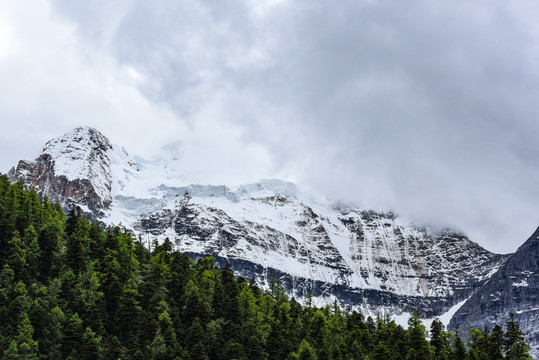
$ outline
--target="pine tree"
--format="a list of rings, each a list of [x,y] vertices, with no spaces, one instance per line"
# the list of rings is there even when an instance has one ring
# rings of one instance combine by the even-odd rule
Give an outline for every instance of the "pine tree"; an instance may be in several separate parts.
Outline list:
[[[24,311],[21,315],[21,320],[18,326],[18,335],[11,343],[8,349],[4,353],[4,359],[20,359],[37,360],[39,355],[38,348],[38,343],[33,338],[34,329],[31,324],[27,314]]]
[[[447,337],[444,331],[444,326],[442,322],[437,318],[431,323],[430,334],[430,343],[434,350],[434,358],[437,360],[444,360],[449,358],[449,345]]]
[[[63,328],[66,317],[61,309],[57,306],[56,306],[50,310],[46,325],[43,329],[44,336],[39,343],[41,352],[44,357],[48,359],[63,359],[61,350],[64,336],[63,333]]]
[[[31,304],[28,311],[28,315],[30,322],[34,328],[34,338],[40,345],[40,352],[42,349],[45,336],[45,330],[49,325],[50,320],[49,317],[49,306],[46,300],[40,295],[41,289],[38,294],[34,295],[36,297]]]
[[[311,346],[307,340],[303,339],[299,347],[298,352],[298,359],[301,360],[317,360],[318,358],[315,351],[312,346]]]
[[[488,346],[488,341],[489,333],[487,328],[484,332],[478,329],[473,328],[469,330],[467,339],[468,347],[468,357],[473,357],[478,359],[482,359],[487,356]]]
[[[41,229],[38,235],[39,248],[41,250],[39,262],[40,266],[39,272],[42,282],[52,277],[57,266],[57,257],[59,256],[58,251],[61,245],[62,225],[57,219],[51,219],[46,222]]]
[[[455,360],[465,360],[466,358],[466,349],[464,344],[459,334],[459,331],[456,331],[456,332],[453,343],[452,355],[452,359]]]
[[[210,315],[210,310],[207,305],[207,303],[202,300],[200,296],[198,286],[196,286],[193,280],[189,280],[186,286],[184,297],[184,301],[183,314],[186,326],[190,326],[194,320],[197,316],[201,321],[205,323],[209,321]]]
[[[375,346],[374,351],[370,357],[369,355],[369,359],[376,360],[389,360],[394,359],[393,354],[385,344],[380,343]]]
[[[70,356],[76,358],[80,357],[80,348],[84,331],[82,320],[76,312],[71,317],[65,327],[64,332],[64,340],[62,346],[62,351],[65,357]]]
[[[139,296],[136,285],[133,280],[129,280],[127,284],[123,286],[121,295],[118,301],[118,309],[117,309],[115,325],[117,328],[116,332],[119,334],[119,337],[123,344],[129,349],[136,348],[138,336],[137,329],[139,328],[139,324],[141,320],[142,309],[138,300]]]
[[[249,337],[249,338],[246,345],[246,355],[248,359],[258,359],[263,360],[268,358],[268,355],[265,353],[263,345],[261,342],[256,336],[253,335]]]
[[[504,335],[503,330],[500,325],[496,324],[493,329],[489,337],[488,342],[488,349],[487,353],[489,360],[503,360],[504,358],[502,351],[503,351],[503,345]]]
[[[190,352],[190,360],[206,360],[210,359],[208,356],[207,348],[200,340],[198,343],[193,346]]]
[[[98,360],[103,358],[104,349],[103,349],[101,336],[96,335],[89,326],[87,327],[82,337],[82,342],[79,355],[81,359],[90,360]]]
[[[432,355],[430,347],[428,342],[426,339],[426,331],[425,326],[421,323],[421,319],[417,313],[413,313],[409,320],[408,320],[410,344],[410,351],[414,350],[413,351],[413,359],[418,360],[428,360],[432,359]],[[408,357],[412,356],[410,353]]]
[[[88,326],[99,335],[103,335],[104,329],[103,314],[105,310],[104,293],[101,291],[102,287],[100,279],[101,274],[95,270],[100,267],[99,260],[95,260],[88,265],[85,271],[78,276],[77,295],[79,307],[85,309],[84,314],[86,325]],[[122,304],[120,304],[120,312],[122,309]]]
[[[11,289],[11,298],[13,298],[9,305],[7,309],[7,315],[5,319],[6,324],[10,325],[14,328],[16,328],[22,319],[23,313],[27,313],[30,308],[32,301],[28,293],[27,287],[23,281],[18,281]]]
[[[205,331],[201,331],[200,328],[196,329],[189,329],[188,338],[188,343],[190,343],[192,348],[195,344],[197,335],[207,346],[207,355],[212,359],[217,359],[225,344],[222,327],[223,322],[221,318],[216,320],[211,320],[206,326]],[[198,321],[195,321],[194,325]]]
[[[121,343],[117,336],[113,336],[107,343],[105,347],[105,358],[108,359],[123,359],[126,353],[126,349],[125,348]]]
[[[3,359],[8,360],[17,360],[21,359],[19,352],[18,345],[17,343],[14,339],[9,345],[9,347],[5,350],[3,355]]]
[[[41,255],[41,251],[39,245],[37,233],[33,225],[29,225],[24,232],[24,240],[27,250],[27,271],[28,273],[27,278],[29,281],[37,278],[39,269],[39,259]]]
[[[119,302],[122,295],[122,290],[124,286],[121,280],[121,268],[117,258],[117,252],[110,249],[108,249],[104,261],[102,262],[103,266],[102,289],[104,295],[105,305],[105,314],[106,312],[105,325],[106,331],[109,332],[115,336],[118,336],[120,329],[116,326],[117,322],[116,314],[119,308]]]
[[[325,314],[320,310],[316,310],[310,320],[308,332],[308,337],[309,343],[314,344],[319,356],[321,352],[326,352],[327,349],[324,348],[325,342],[328,335],[327,319]]]
[[[208,344],[207,334],[199,318],[195,318],[192,324],[188,330],[187,336],[185,340],[185,346],[191,350],[200,343],[203,345],[205,352],[207,352],[207,342]],[[215,340],[220,340],[219,338]]]
[[[82,211],[79,206],[74,206],[71,210],[66,221],[65,233],[66,241],[65,263],[77,274],[84,270],[89,259],[88,257],[90,241],[89,236],[90,223],[82,215]]]
[[[239,294],[239,288],[229,264],[227,264],[228,266],[222,269],[221,274],[221,279],[223,286],[224,297],[223,298],[223,311],[224,319],[229,321],[231,325],[239,324],[241,317],[238,300]],[[231,326],[230,332],[230,338],[233,339],[238,337],[236,330],[236,328]]]
[[[390,328],[391,334],[387,344],[393,353],[398,354],[397,359],[401,358],[403,359],[408,352],[409,348],[407,331],[400,325],[395,324],[395,322],[391,320],[390,324]]]
[[[228,342],[223,350],[222,357],[223,360],[247,360],[245,350],[242,344],[235,342],[232,340]]]
[[[514,313],[510,312],[509,314],[510,318],[506,325],[507,329],[504,338],[504,346],[506,353],[506,358],[513,360],[522,360],[532,359],[529,355],[529,346],[525,342],[523,333],[520,328],[518,321],[514,317]]]
[[[159,316],[159,327],[158,332],[162,335],[167,351],[167,357],[172,358],[179,354],[179,345],[176,339],[176,335],[173,324],[169,315],[167,311],[163,311]]]
[[[15,280],[26,280],[27,270],[27,255],[28,249],[24,241],[22,240],[18,231],[14,231],[12,238],[8,241],[9,255],[6,264],[8,264],[13,270],[15,274]]]

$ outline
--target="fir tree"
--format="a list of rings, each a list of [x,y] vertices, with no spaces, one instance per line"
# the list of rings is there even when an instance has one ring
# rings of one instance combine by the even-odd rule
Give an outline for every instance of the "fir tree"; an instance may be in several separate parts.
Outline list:
[[[104,350],[101,337],[96,334],[90,327],[87,327],[82,337],[82,342],[79,355],[81,359],[90,360],[98,360],[103,358]]]
[[[317,360],[318,358],[315,351],[308,341],[304,339],[303,339],[299,347],[298,352],[298,359],[301,360]]]
[[[434,359],[439,360],[444,360],[449,359],[449,343],[446,335],[444,331],[444,326],[442,322],[437,318],[431,323],[430,334],[430,343],[434,350]]]
[[[77,313],[74,313],[71,317],[65,327],[64,332],[64,340],[62,344],[62,351],[65,357],[72,356],[70,357],[77,358],[81,356],[79,351],[82,343],[82,339],[84,332],[82,321]]]
[[[489,337],[488,342],[488,346],[487,355],[490,360],[503,360],[504,358],[502,351],[503,351],[503,345],[504,335],[503,330],[500,325],[496,324],[493,329]]]
[[[452,359],[457,360],[465,360],[466,358],[466,349],[464,344],[462,340],[459,335],[459,331],[456,331],[456,333],[454,337],[452,353]]]
[[[21,319],[18,328],[18,335],[10,344],[9,348],[4,353],[4,357],[7,359],[20,359],[37,360],[39,355],[38,344],[33,338],[34,329],[30,322],[30,321],[26,312],[22,312],[20,317]]]
[[[526,360],[531,358],[529,355],[529,346],[525,343],[524,339],[524,335],[520,328],[518,321],[514,317],[514,313],[510,312],[509,315],[510,318],[506,325],[507,330],[504,336],[504,347],[506,354],[506,358],[513,360],[520,359]]]
[[[410,348],[410,352],[407,358],[412,358],[416,360],[428,360],[432,359],[432,353],[428,342],[426,339],[426,330],[424,325],[422,324],[418,314],[414,312],[408,321],[409,330]]]

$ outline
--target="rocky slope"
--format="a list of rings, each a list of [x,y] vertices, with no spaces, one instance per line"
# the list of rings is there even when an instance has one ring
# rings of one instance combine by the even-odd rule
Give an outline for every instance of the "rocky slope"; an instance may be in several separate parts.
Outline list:
[[[472,327],[482,329],[486,326],[492,330],[495,323],[504,324],[509,320],[509,312],[513,312],[528,340],[534,349],[539,345],[539,228],[534,233],[502,266],[454,315],[449,325],[450,329],[462,329],[464,334]],[[534,354],[539,355],[535,349]]]
[[[179,174],[171,174],[168,164],[130,157],[124,149],[113,145],[95,129],[83,127],[47,143],[42,153],[34,162],[22,161],[8,174],[13,181],[22,180],[41,194],[60,201],[66,208],[75,203],[105,223],[121,223],[134,229],[142,241],[170,238],[178,249],[195,257],[214,255],[221,264],[228,262],[245,278],[254,278],[263,286],[267,286],[272,276],[279,275],[291,294],[300,298],[309,292],[319,304],[331,303],[336,297],[343,306],[381,315],[400,314],[414,308],[426,317],[438,316],[470,296],[507,258],[488,252],[458,232],[421,226],[390,213],[367,211],[315,198],[302,192],[293,184],[277,180],[266,180],[258,183],[231,187],[191,184]]]
[[[128,172],[136,163],[128,158],[127,154],[124,150],[114,151],[108,139],[96,130],[88,127],[79,127],[72,132],[51,140],[44,147],[42,153],[35,161],[21,160],[16,168],[11,169],[7,176],[13,181],[21,180],[27,185],[35,188],[41,196],[46,196],[54,201],[58,200],[66,210],[74,203],[85,208],[95,216],[104,216],[103,211],[109,209],[112,203],[112,193],[113,175],[111,169],[111,160],[118,160]]]

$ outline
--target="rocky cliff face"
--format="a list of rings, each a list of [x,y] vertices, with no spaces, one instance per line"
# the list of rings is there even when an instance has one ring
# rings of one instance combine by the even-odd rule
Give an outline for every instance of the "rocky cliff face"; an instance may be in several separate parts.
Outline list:
[[[509,258],[497,272],[493,274],[485,284],[455,313],[449,325],[450,329],[462,329],[464,334],[472,327],[482,329],[486,326],[491,330],[496,323],[505,324],[509,319],[509,312],[513,312],[528,340],[535,349],[539,344],[539,228],[533,235]]]
[[[95,129],[79,128],[72,132],[48,142],[40,156],[34,162],[22,161],[9,174],[13,181],[21,180],[52,199],[58,199],[65,207],[75,203],[102,221],[131,227],[143,241],[170,239],[178,249],[195,257],[213,255],[223,264],[227,262],[245,278],[254,278],[265,288],[273,275],[279,276],[291,294],[301,299],[310,292],[318,304],[332,303],[335,298],[344,306],[377,315],[399,314],[414,309],[426,317],[439,316],[459,302],[469,297],[507,257],[488,252],[458,232],[421,226],[393,214],[362,210],[315,198],[299,190],[294,184],[277,180],[269,180],[234,187],[190,184],[177,174],[169,174],[166,164],[130,157],[125,150],[113,145]]]
[[[8,177],[14,182],[22,180],[27,185],[35,188],[40,196],[45,196],[54,201],[58,200],[64,209],[68,209],[74,204],[81,206],[95,216],[103,216],[105,210],[109,209],[113,200],[111,195],[112,185],[111,156],[114,152],[109,140],[96,130],[88,127],[80,127],[71,132],[47,142],[43,149],[42,154],[34,161],[21,160],[18,165],[10,170]]]
[[[242,263],[240,273],[247,277],[256,277],[259,283],[267,285],[272,275],[282,276],[290,291],[298,297],[303,297],[307,292],[328,298],[336,295],[345,307],[359,307],[365,311],[395,314],[412,308],[429,318],[442,314],[455,304],[469,297],[493,269],[499,266],[505,257],[490,253],[471,241],[462,234],[447,230],[438,230],[418,226],[399,218],[395,214],[370,211],[348,210],[344,211],[315,205],[309,206],[295,197],[280,195],[265,197],[239,197],[240,192],[227,194],[234,201],[214,196],[209,200],[181,187],[175,195],[191,194],[181,198],[173,208],[140,216],[134,225],[135,229],[151,237],[170,238],[179,250],[198,255],[210,254],[224,261]],[[272,217],[257,218],[257,214],[268,214]]]

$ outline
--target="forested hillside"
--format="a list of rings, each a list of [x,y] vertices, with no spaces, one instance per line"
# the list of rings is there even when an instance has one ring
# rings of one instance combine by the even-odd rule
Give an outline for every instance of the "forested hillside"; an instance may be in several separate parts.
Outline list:
[[[100,224],[87,220],[76,207],[66,216],[58,205],[39,200],[35,192],[25,190],[22,184],[10,184],[5,176],[0,176],[0,354],[7,359],[261,359],[527,359],[528,348],[517,323],[513,321],[488,331],[472,330],[465,345],[460,337],[445,332],[440,321],[433,321],[429,334],[417,315],[410,318],[408,330],[386,318],[371,319],[355,312],[344,312],[336,306],[319,308],[287,298],[277,278],[265,292],[248,279],[238,277],[228,268],[219,269],[213,258],[208,257],[195,262],[183,254],[172,250],[172,243],[153,244],[150,250],[121,227],[102,228]]]

